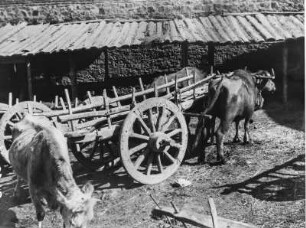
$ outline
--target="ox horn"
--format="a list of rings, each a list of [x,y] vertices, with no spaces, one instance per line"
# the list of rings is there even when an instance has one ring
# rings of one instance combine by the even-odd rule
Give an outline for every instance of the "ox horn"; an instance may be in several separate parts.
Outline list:
[[[274,80],[275,76],[275,73],[273,68],[271,68],[272,77]]]

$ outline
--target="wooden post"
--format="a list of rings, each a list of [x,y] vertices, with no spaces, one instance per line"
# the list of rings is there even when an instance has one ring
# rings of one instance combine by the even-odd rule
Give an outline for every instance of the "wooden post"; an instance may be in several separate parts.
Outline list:
[[[28,98],[29,100],[33,100],[32,82],[31,69],[31,65],[29,60],[28,59],[26,63],[27,73],[27,80],[28,94]]]
[[[213,44],[208,44],[208,62],[209,66],[210,66],[214,67],[215,63],[214,62],[214,56],[215,48]]]
[[[105,77],[104,81],[108,81],[110,78],[109,74],[109,70],[108,55],[108,50],[106,47],[104,50],[105,64]]]
[[[181,64],[183,68],[184,67],[188,66],[188,42],[186,41],[181,44],[181,50],[182,60]]]
[[[287,94],[288,86],[287,76],[288,58],[288,48],[286,44],[287,43],[284,43],[282,51],[282,60],[283,64],[282,73],[283,78],[282,79],[282,98],[284,104],[287,105],[288,99],[288,92]]]
[[[71,80],[71,90],[72,100],[74,100],[77,96],[77,88],[76,75],[75,62],[72,56],[70,56],[69,59],[69,63],[70,67],[69,72],[69,76]]]

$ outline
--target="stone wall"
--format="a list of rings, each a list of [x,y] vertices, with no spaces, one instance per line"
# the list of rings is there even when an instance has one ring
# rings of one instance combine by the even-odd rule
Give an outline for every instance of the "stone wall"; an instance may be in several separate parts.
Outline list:
[[[304,0],[69,0],[71,1],[55,0],[1,0],[0,5],[0,23],[17,23],[21,21],[27,21],[30,23],[55,23],[68,21],[89,20],[93,19],[110,18],[128,19],[135,18],[141,19],[148,18],[172,18],[191,17],[204,16],[212,13],[233,12],[273,11],[300,11],[304,10]]]

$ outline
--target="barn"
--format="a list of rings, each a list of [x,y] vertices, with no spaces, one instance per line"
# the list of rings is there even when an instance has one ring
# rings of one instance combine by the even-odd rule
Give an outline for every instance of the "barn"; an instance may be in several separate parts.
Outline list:
[[[59,23],[55,24],[49,23],[32,24],[25,22],[14,24],[7,24],[0,28],[0,60],[1,84],[0,102],[8,102],[8,92],[12,92],[14,97],[20,100],[32,99],[35,94],[39,100],[50,101],[57,95],[63,95],[63,88],[69,88],[72,96],[82,99],[88,89],[98,94],[104,89],[114,85],[121,87],[120,92],[124,93],[127,87],[134,85],[138,77],[142,77],[146,83],[159,75],[175,72],[185,66],[196,66],[208,72],[211,66],[222,72],[247,67],[252,71],[260,69],[275,69],[278,86],[278,92],[284,102],[288,102],[288,82],[295,92],[297,84],[300,90],[299,97],[304,92],[300,85],[303,80],[304,64],[304,17],[302,12],[253,12],[251,13],[231,13],[213,14],[208,16],[178,19],[134,19],[130,20],[110,19],[89,20]]]

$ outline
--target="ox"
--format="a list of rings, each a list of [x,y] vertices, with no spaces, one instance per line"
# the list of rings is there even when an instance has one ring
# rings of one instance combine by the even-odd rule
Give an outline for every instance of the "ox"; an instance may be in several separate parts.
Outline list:
[[[235,122],[236,126],[236,133],[233,141],[239,141],[238,131],[239,123],[242,119],[245,119],[244,126],[244,142],[246,143],[250,142],[249,127],[248,125],[255,110],[262,107],[264,100],[261,93],[265,91],[270,92],[274,92],[276,89],[275,85],[269,73],[265,71],[260,71],[252,74],[245,70],[236,70],[232,74],[210,81],[208,96],[209,97],[208,106],[204,112],[213,116],[210,125],[214,127],[215,119],[217,116],[221,121],[216,133],[217,139],[217,160],[221,163],[225,163],[224,152],[223,153],[224,136],[228,131],[232,122]],[[192,150],[198,149],[199,144],[204,144],[206,140],[202,140],[201,138],[207,138],[207,131],[205,128],[204,119],[202,118],[199,122],[196,131],[196,135]],[[205,162],[205,149],[204,153],[200,153],[199,162]]]
[[[17,175],[17,183],[14,192],[16,197],[20,196],[20,180],[22,179],[26,181],[29,187],[30,196],[35,207],[39,227],[42,227],[42,222],[45,216],[45,212],[43,206],[47,203],[50,208],[54,210],[59,208],[63,219],[63,227],[68,228],[72,227],[79,228],[85,228],[87,224],[93,217],[93,208],[98,199],[92,198],[93,186],[89,183],[83,186],[82,191],[77,185],[73,177],[72,171],[68,154],[68,149],[66,139],[60,131],[53,126],[48,120],[26,115],[21,121],[14,125],[13,130],[13,143],[9,150],[9,158],[14,170]]]

